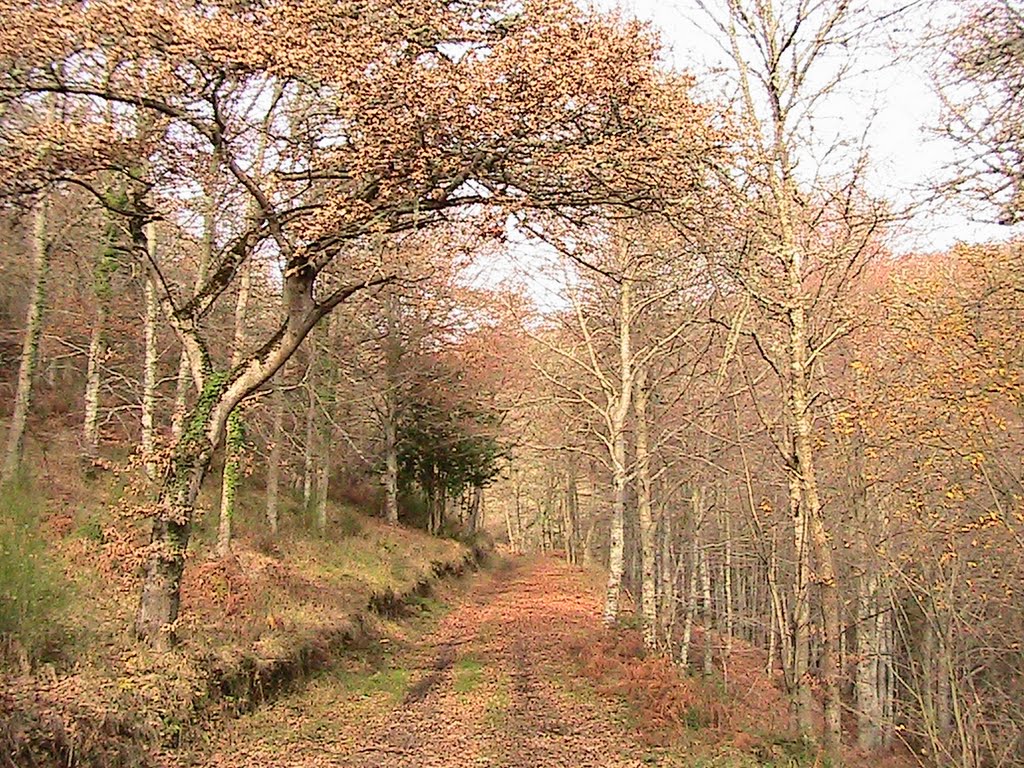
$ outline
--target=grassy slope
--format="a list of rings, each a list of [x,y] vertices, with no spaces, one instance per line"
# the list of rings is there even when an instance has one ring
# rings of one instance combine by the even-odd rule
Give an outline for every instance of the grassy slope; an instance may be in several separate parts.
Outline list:
[[[99,764],[134,765],[151,745],[187,740],[199,720],[224,709],[245,709],[265,692],[262,687],[282,684],[324,661],[334,647],[365,634],[369,602],[386,594],[408,594],[442,567],[461,567],[470,553],[460,543],[385,525],[340,502],[330,504],[328,530],[323,536],[313,531],[293,499],[283,498],[281,536],[271,539],[262,522],[262,497],[251,489],[241,495],[234,553],[218,559],[211,549],[217,515],[208,513],[198,520],[183,584],[179,652],[165,656],[137,645],[130,632],[146,538],[146,522],[127,512],[125,481],[113,472],[87,484],[73,466],[50,461],[29,489],[20,491],[19,506],[34,508],[48,558],[65,576],[63,605],[45,618],[59,628],[63,643],[42,649],[42,658],[27,667],[25,651],[15,643],[6,648],[6,667],[0,685],[0,765],[8,748],[34,749],[39,755],[75,751]],[[209,506],[217,490],[213,481],[201,501]]]

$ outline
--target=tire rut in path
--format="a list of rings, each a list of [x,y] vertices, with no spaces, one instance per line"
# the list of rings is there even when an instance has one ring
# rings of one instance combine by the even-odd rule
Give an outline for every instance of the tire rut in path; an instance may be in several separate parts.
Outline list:
[[[414,650],[399,654],[394,660],[412,672],[410,685],[401,698],[388,706],[378,697],[358,700],[340,686],[274,708],[259,722],[228,739],[228,748],[218,752],[216,765],[370,768],[545,768],[564,765],[585,768],[635,768],[643,765],[641,748],[634,733],[622,724],[621,713],[613,703],[596,695],[581,695],[574,680],[578,667],[572,651],[581,636],[600,632],[600,596],[586,576],[551,559],[520,560],[511,567],[477,577],[477,585]],[[293,717],[297,710],[306,718],[320,719],[326,730],[312,739],[296,732],[283,747],[259,743],[259,729]]]

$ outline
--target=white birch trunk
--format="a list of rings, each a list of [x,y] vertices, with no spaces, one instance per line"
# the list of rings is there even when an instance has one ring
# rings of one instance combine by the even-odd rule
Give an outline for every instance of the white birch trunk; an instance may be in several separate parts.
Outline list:
[[[639,369],[636,374],[634,396],[634,411],[636,419],[635,444],[637,480],[637,507],[640,532],[641,566],[641,606],[644,642],[648,650],[654,650],[657,646],[657,631],[658,627],[656,581],[656,522],[653,515],[650,464],[648,441],[648,398],[646,369]]]
[[[807,520],[803,510],[802,493],[799,478],[794,471],[789,473],[790,506],[793,522],[794,549],[796,561],[794,571],[792,626],[793,645],[791,662],[794,706],[798,726],[803,734],[809,734],[813,730],[811,693],[808,676],[811,614],[809,596],[810,551],[807,542]]]
[[[711,584],[711,571],[708,561],[706,549],[702,547],[699,551],[699,566],[703,604],[703,626],[704,632],[703,673],[705,677],[710,677],[714,672],[713,659],[712,628],[715,624],[714,617],[714,609]]]
[[[186,351],[182,349],[179,358],[179,363],[176,381],[175,398],[172,410],[171,429],[171,434],[174,441],[179,440],[183,434],[184,422],[187,411],[188,395],[188,389],[191,378],[191,369]]]
[[[316,522],[318,531],[322,534],[326,533],[328,518],[329,474],[328,460],[325,456],[318,463],[316,471]]]
[[[855,690],[857,705],[857,738],[859,749],[870,752],[881,746],[881,728],[883,719],[879,694],[879,643],[880,639],[878,594],[879,578],[875,573],[864,573],[859,577],[857,602],[858,608]]]
[[[672,517],[668,510],[662,509],[660,517],[661,522],[660,551],[660,588],[658,613],[664,648],[671,649],[672,644],[672,637],[676,611],[676,598],[675,558],[673,547]]]
[[[385,520],[391,524],[398,524],[399,520],[398,492],[399,488],[398,429],[399,411],[399,370],[402,351],[398,319],[400,309],[397,296],[393,290],[389,290],[385,297],[384,308],[387,337],[384,341],[385,393],[384,392],[383,428],[385,441]]]
[[[92,474],[98,457],[99,437],[99,408],[101,381],[101,367],[106,348],[105,339],[105,328],[108,313],[107,298],[97,293],[96,299],[98,304],[91,334],[87,365],[86,384],[84,396],[84,413],[82,437],[83,445],[82,459],[87,474]]]
[[[625,422],[630,407],[633,384],[631,333],[630,321],[632,316],[631,285],[629,279],[622,279],[619,291],[620,328],[619,333],[619,374],[618,391],[608,395],[608,439],[611,450],[614,494],[609,543],[609,569],[603,618],[605,625],[612,625],[617,620],[624,569],[624,524],[627,480]]]
[[[723,508],[721,516],[724,544],[723,582],[725,609],[725,628],[723,669],[731,656],[735,628],[734,607],[733,578],[732,533],[728,510]]]
[[[156,479],[157,469],[155,458],[156,442],[154,416],[155,410],[158,353],[157,346],[157,327],[159,306],[152,280],[147,273],[144,285],[145,311],[144,330],[145,343],[141,424],[141,450],[147,477],[151,481]],[[157,236],[155,223],[151,222],[146,225],[146,232],[149,258],[155,262],[157,255]]]
[[[699,487],[695,487],[692,492],[691,506],[692,510],[692,534],[688,580],[688,590],[686,612],[679,656],[681,666],[687,669],[689,662],[689,653],[692,640],[692,632],[695,620],[699,593],[698,579],[701,547],[701,528],[703,517],[703,501],[701,492]]]
[[[15,480],[21,470],[26,424],[31,403],[32,385],[38,361],[46,298],[46,286],[49,272],[50,254],[47,239],[47,202],[44,198],[37,202],[32,211],[32,225],[31,244],[33,259],[33,282],[30,302],[27,313],[13,412],[8,432],[0,485],[5,485]]]

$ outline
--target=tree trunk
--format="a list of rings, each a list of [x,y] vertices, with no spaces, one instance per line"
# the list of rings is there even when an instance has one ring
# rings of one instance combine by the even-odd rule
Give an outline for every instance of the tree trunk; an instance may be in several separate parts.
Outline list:
[[[564,507],[564,534],[566,561],[571,565],[579,565],[581,557],[579,552],[580,540],[578,502],[576,454],[570,451],[567,460],[565,480],[566,481]]]
[[[790,637],[785,629],[786,625],[785,614],[778,584],[778,545],[776,531],[773,528],[770,542],[769,559],[767,566],[767,576],[768,598],[770,602],[770,620],[768,630],[768,654],[765,671],[770,676],[774,668],[775,660],[780,654],[784,661],[784,671],[787,678],[788,687],[792,688],[792,681],[788,679],[791,670],[786,669],[789,665],[791,657],[791,643],[786,639]]]
[[[172,411],[171,428],[171,436],[176,442],[182,436],[189,409],[188,404],[188,393],[190,384],[194,384],[198,389],[198,383],[194,381],[187,350],[183,348],[180,353],[178,371],[176,379],[175,399]],[[204,283],[206,271],[210,262],[212,245],[211,236],[207,238],[207,243],[199,264],[195,286],[197,290]]]
[[[878,600],[879,576],[873,572],[864,572],[858,580],[858,618],[856,636],[857,645],[856,652],[857,660],[855,686],[857,705],[857,726],[858,748],[868,752],[873,751],[881,746],[881,728],[883,720],[879,692],[879,643],[880,639],[879,624],[880,614]]]
[[[83,442],[82,461],[87,475],[93,474],[98,456],[99,432],[99,407],[101,380],[101,364],[106,352],[105,336],[108,308],[106,299],[97,295],[98,305],[91,334],[87,365],[86,384],[84,399]]]
[[[507,505],[504,508],[507,533],[509,542],[510,552],[513,554],[518,554],[513,527],[511,511]]]
[[[47,201],[42,198],[32,209],[33,284],[31,291],[31,298],[27,313],[13,412],[7,436],[7,443],[0,485],[12,482],[20,472],[23,453],[26,424],[31,403],[32,385],[38,360],[46,297],[46,285],[49,273],[50,251],[47,239]]]
[[[146,474],[150,481],[156,480],[157,466],[155,461],[156,439],[154,418],[155,410],[158,354],[157,343],[157,327],[159,307],[155,288],[151,279],[147,274],[144,285],[145,311],[144,331],[145,343],[141,424],[141,448]],[[155,223],[151,222],[146,225],[146,236],[148,247],[148,257],[155,263],[157,256],[157,239]]]
[[[384,300],[384,307],[387,336],[384,342],[384,364],[385,382],[384,403],[382,416],[385,447],[385,520],[391,524],[399,524],[399,505],[398,501],[399,483],[398,431],[399,411],[399,381],[402,352],[402,341],[399,328],[399,317],[400,309],[398,297],[394,290],[387,290]]]
[[[268,459],[266,489],[266,518],[272,534],[276,536],[279,528],[279,493],[282,452],[284,399],[282,390],[280,386],[275,386],[272,396],[272,431],[271,444]]]
[[[397,409],[394,393],[389,390],[385,397],[384,429],[385,443],[385,519],[389,524],[397,525],[399,521],[399,505],[398,501],[399,485],[399,470],[397,416]]]
[[[184,566],[184,558],[190,534],[190,519],[166,515],[154,521],[151,537],[152,553],[147,563],[136,623],[136,631],[140,638],[148,640],[159,650],[168,650],[175,641],[174,628],[180,606],[180,584]],[[175,458],[176,469],[162,495],[161,506],[168,511],[178,508],[192,509],[209,461],[199,456]]]
[[[657,646],[657,634],[656,553],[656,522],[653,514],[651,484],[650,459],[648,444],[648,398],[646,369],[641,369],[636,374],[634,394],[636,471],[637,475],[637,509],[638,513],[641,563],[641,603],[644,641],[647,648],[653,651]]]
[[[316,507],[317,513],[316,518],[318,531],[322,534],[326,533],[328,517],[329,478],[330,478],[328,457],[324,456],[318,463],[316,474]]]
[[[514,494],[514,504],[512,512],[510,531],[513,552],[517,554],[523,554],[525,547],[525,542],[523,534],[521,488],[518,483],[517,478]]]
[[[821,597],[823,623],[821,635],[821,676],[824,693],[824,750],[835,768],[841,766],[841,695],[838,644],[841,628],[841,607],[832,549],[823,518],[816,476],[813,446],[813,427],[807,387],[807,334],[802,301],[798,300],[790,311],[791,399],[791,413],[794,423],[796,457]],[[794,264],[791,268],[791,285],[794,296],[799,296],[799,275]]]
[[[792,658],[791,662],[794,706],[798,727],[803,734],[810,735],[813,729],[811,690],[808,677],[811,611],[809,593],[810,552],[807,542],[807,521],[803,507],[802,492],[799,476],[792,469],[788,475],[790,508],[793,521],[795,563],[794,574],[792,625]]]
[[[606,625],[614,625],[619,611],[619,601],[624,571],[624,524],[627,476],[625,461],[625,436],[621,429],[614,438],[613,457],[613,476],[614,492],[609,544],[609,573],[607,583],[603,620]]]
[[[470,504],[467,527],[470,535],[476,534],[480,528],[483,522],[483,505],[484,491],[482,487],[478,486],[474,486],[471,491]]]
[[[174,440],[178,440],[182,436],[188,409],[188,389],[191,378],[191,371],[187,353],[183,348],[180,353],[176,383],[174,404],[172,409],[171,428],[171,435]]]
[[[448,497],[444,482],[438,484],[437,495],[437,506],[436,529],[436,533],[440,534],[444,533],[447,520]]]
[[[232,536],[232,524],[234,516],[244,448],[244,425],[240,408],[235,408],[229,416],[224,455],[224,464],[222,474],[221,497],[217,549],[219,555],[225,556],[230,552]],[[241,274],[234,316],[234,334],[232,345],[231,367],[237,366],[241,362],[247,338],[246,315],[250,296],[252,264],[247,262],[240,267]]]
[[[692,533],[689,570],[688,577],[688,589],[686,615],[684,621],[683,636],[680,651],[680,663],[684,668],[688,667],[689,659],[689,654],[699,595],[699,586],[698,582],[701,553],[701,531],[703,520],[703,496],[699,486],[695,486],[692,491],[691,498],[691,517]]]
[[[237,408],[228,416],[225,444],[225,458],[222,473],[222,482],[218,526],[218,536],[216,550],[219,556],[224,557],[230,553],[232,537],[232,526],[240,477],[241,456],[244,445],[244,429],[241,416]]]
[[[878,685],[880,705],[880,711],[883,717],[881,734],[882,746],[887,747],[891,745],[894,735],[895,673],[893,666],[894,642],[893,614],[891,601],[892,597],[890,591],[886,589],[886,603],[885,610],[880,614],[879,633],[879,672]]]
[[[723,661],[723,669],[727,668],[727,663],[731,656],[735,628],[734,611],[732,540],[731,526],[728,510],[723,507],[721,515],[721,526],[724,538],[724,560],[722,569],[723,575],[724,607],[725,615]]]
[[[175,642],[174,625],[177,620],[180,604],[180,585],[190,533],[193,510],[206,472],[209,467],[219,432],[217,421],[218,404],[223,394],[223,380],[217,380],[206,386],[190,416],[189,422],[176,447],[158,500],[158,512],[153,524],[149,557],[147,561],[135,626],[137,635],[161,650],[167,650]]]
[[[715,624],[714,609],[711,584],[711,573],[706,548],[702,547],[698,551],[701,586],[703,601],[703,626],[704,632],[703,673],[704,677],[710,677],[714,672],[713,659],[712,628]]]
[[[315,487],[316,425],[316,396],[313,384],[309,379],[306,384],[307,404],[305,430],[305,436],[303,474],[303,509],[308,512],[312,509],[313,495]],[[307,377],[312,380],[313,372],[308,371]]]
[[[82,461],[87,476],[92,476],[95,471],[98,457],[99,437],[99,414],[101,383],[101,369],[106,353],[106,329],[109,313],[109,304],[112,293],[112,279],[117,267],[117,248],[119,244],[120,233],[114,221],[108,216],[101,242],[101,248],[93,268],[93,293],[96,304],[95,318],[91,334],[88,357],[84,405]]]
[[[625,509],[627,480],[625,424],[630,407],[633,390],[633,364],[631,331],[632,307],[632,287],[629,279],[622,279],[619,288],[619,373],[618,392],[608,395],[607,419],[614,492],[609,544],[609,574],[607,584],[603,620],[606,625],[613,625],[617,618],[625,564],[624,559]]]
[[[659,605],[658,611],[660,622],[660,628],[665,648],[671,650],[673,630],[676,613],[676,581],[675,572],[676,566],[673,548],[672,516],[668,511],[663,509],[660,516],[661,524],[660,582]]]

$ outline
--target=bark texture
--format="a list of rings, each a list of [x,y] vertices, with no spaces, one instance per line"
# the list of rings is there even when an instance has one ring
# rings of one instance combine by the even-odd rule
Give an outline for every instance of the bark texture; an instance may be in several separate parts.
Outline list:
[[[39,358],[39,344],[42,332],[46,298],[46,290],[50,261],[50,250],[48,241],[47,202],[45,198],[38,201],[32,209],[31,245],[33,260],[33,279],[25,325],[13,411],[8,433],[3,466],[0,475],[0,485],[12,482],[21,470],[27,419],[31,403],[33,382]]]

